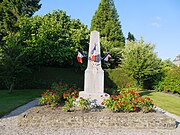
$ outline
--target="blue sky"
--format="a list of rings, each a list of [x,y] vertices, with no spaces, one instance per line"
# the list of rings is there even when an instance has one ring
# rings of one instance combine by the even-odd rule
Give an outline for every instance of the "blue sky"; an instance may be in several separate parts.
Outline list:
[[[140,39],[142,35],[145,41],[145,42],[155,44],[155,52],[157,52],[158,56],[164,60],[170,58],[171,62],[175,58],[177,54],[180,54],[180,0],[114,0],[116,8],[118,12],[119,16],[119,20],[121,23],[123,33],[126,38],[129,31],[134,35],[136,39]],[[66,11],[67,15],[74,19],[80,19],[82,23],[86,25],[90,28],[91,20],[94,14],[98,7],[100,0],[41,0],[42,6],[40,10],[35,13],[35,15],[43,15],[50,12],[50,13],[54,10],[61,10]]]

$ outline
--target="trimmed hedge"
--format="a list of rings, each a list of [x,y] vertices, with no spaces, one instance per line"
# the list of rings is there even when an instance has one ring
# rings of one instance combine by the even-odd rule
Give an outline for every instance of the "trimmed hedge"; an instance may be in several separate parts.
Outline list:
[[[105,87],[112,87],[110,88],[114,87],[123,88],[127,85],[129,85],[129,83],[133,83],[135,80],[131,77],[127,75],[125,71],[119,68],[117,69],[107,69],[103,70],[105,71]]]
[[[161,80],[163,81],[157,82],[159,83],[154,86],[154,89],[158,91],[162,91],[176,93],[180,94],[180,67],[175,67],[177,68],[173,68],[169,70],[166,74],[166,76]]]
[[[40,67],[33,71],[30,75],[26,76],[24,76],[22,80],[15,86],[15,89],[42,89],[42,88],[46,89],[51,86],[53,82],[59,82],[59,81],[68,83],[69,84],[76,84],[78,87],[83,88],[84,88],[84,71],[77,71],[77,69],[71,68],[62,68],[44,67]],[[105,80],[104,85],[105,83],[105,88],[110,87],[108,88],[120,87],[118,88],[124,87],[127,83],[132,82],[133,82],[133,79],[127,75],[125,73],[122,69],[105,69],[104,72],[105,76]],[[5,85],[1,82],[4,82],[1,80],[0,88],[3,89],[5,89]]]

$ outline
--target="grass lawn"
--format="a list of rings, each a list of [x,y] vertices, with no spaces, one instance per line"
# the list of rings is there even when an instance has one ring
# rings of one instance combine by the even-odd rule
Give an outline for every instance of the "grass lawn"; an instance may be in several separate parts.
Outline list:
[[[13,93],[9,94],[8,91],[9,90],[0,90],[0,117],[1,117],[5,114],[6,114],[16,108],[36,98],[41,96],[41,93],[45,90],[39,89],[29,89],[27,90],[14,90]]]
[[[153,100],[155,105],[169,112],[177,115],[180,116],[180,98],[179,96],[166,93],[153,91],[145,90],[147,91],[140,91],[140,95],[144,96],[148,96],[149,97]]]

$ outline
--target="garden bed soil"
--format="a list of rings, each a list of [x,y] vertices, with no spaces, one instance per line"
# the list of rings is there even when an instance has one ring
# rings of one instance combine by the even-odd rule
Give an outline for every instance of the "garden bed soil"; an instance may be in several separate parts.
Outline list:
[[[42,127],[51,128],[88,128],[118,128],[125,129],[129,128],[134,129],[166,129],[171,130],[176,128],[176,120],[164,114],[152,112],[153,113],[144,113],[140,112],[126,113],[115,113],[104,110],[97,112],[83,112],[79,111],[71,112],[64,112],[61,107],[59,107],[55,109],[53,109],[47,106],[37,106],[32,108],[18,116],[18,125],[22,127],[27,127],[44,128]]]

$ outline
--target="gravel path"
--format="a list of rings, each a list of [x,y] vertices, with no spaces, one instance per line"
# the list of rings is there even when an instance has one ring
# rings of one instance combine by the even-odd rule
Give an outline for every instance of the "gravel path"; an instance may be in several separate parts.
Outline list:
[[[25,128],[18,125],[18,120],[19,120],[18,116],[23,113],[27,110],[37,105],[38,99],[34,99],[36,100],[29,102],[29,103],[18,108],[13,111],[7,115],[0,119],[0,135],[153,135],[180,135],[180,127],[179,125],[180,121],[180,117],[169,113],[164,111],[159,108],[158,109],[167,115],[176,119],[178,127],[174,130],[152,129],[123,129],[103,128],[65,128],[57,129],[49,128],[49,129],[45,127],[43,128],[35,128],[25,127]]]

